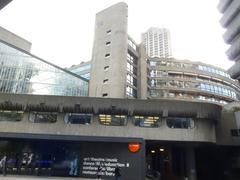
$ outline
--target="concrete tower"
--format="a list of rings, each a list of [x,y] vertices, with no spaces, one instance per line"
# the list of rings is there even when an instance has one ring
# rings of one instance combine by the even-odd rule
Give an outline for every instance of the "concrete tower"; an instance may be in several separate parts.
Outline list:
[[[227,49],[226,54],[230,60],[235,61],[235,63],[228,71],[231,77],[238,80],[240,83],[240,1],[238,0],[220,0],[219,3],[218,8],[221,13],[223,13],[223,15],[220,21],[221,24],[226,30],[223,36],[224,41],[228,44],[230,45],[228,51]]]
[[[170,36],[170,32],[168,29],[164,28],[154,28],[152,27],[146,32],[142,34],[142,41],[146,49],[147,55],[150,57],[155,58],[153,57],[165,58],[169,58],[172,56],[171,47]]]
[[[89,95],[92,97],[99,97],[122,98],[126,98],[126,82],[127,72],[128,38],[127,30],[128,18],[128,7],[126,3],[120,2],[96,14],[95,27],[95,33],[91,65],[91,78],[89,88]]]

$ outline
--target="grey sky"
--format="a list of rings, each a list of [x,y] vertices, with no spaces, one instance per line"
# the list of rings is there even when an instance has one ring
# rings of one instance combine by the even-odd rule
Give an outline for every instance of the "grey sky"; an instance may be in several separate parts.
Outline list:
[[[14,0],[0,12],[0,26],[5,28],[32,42],[32,53],[46,60],[63,67],[67,67],[81,62],[90,60],[94,35],[94,21],[96,13],[118,2],[117,0],[89,0],[85,1],[81,0]],[[139,1],[135,0],[125,0],[129,8],[129,23],[128,27],[129,35],[139,43],[141,34],[151,27],[165,27],[170,29],[173,54],[173,56],[177,58],[203,62],[221,67],[225,69],[229,68],[233,63],[227,59],[225,52],[228,47],[223,41],[222,36],[225,30],[220,27],[219,20],[222,16],[217,9],[218,0],[143,0]]]

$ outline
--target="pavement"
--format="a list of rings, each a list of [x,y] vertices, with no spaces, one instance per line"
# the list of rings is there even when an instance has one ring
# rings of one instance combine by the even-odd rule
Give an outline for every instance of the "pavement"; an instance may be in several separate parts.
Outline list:
[[[47,180],[45,179],[54,180],[93,180],[95,179],[83,178],[78,178],[74,177],[76,178],[60,177],[45,177],[29,176],[16,176],[10,175],[3,177],[5,176],[0,175],[0,180]],[[149,180],[147,177],[146,180]],[[103,178],[102,180],[104,180]]]
[[[67,178],[61,177],[44,177],[28,176],[14,176],[10,175],[3,177],[5,176],[0,175],[0,180],[47,180],[45,179],[54,180],[91,180],[87,178],[71,178],[65,177]]]

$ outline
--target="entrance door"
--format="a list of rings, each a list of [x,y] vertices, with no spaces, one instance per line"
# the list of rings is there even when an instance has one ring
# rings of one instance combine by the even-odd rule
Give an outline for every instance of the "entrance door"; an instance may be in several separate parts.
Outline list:
[[[151,143],[146,145],[146,159],[147,175],[148,177],[153,179],[154,178],[164,180],[181,180],[185,178],[186,176],[186,163],[185,152],[184,148],[176,146],[177,145],[172,145],[160,143]]]

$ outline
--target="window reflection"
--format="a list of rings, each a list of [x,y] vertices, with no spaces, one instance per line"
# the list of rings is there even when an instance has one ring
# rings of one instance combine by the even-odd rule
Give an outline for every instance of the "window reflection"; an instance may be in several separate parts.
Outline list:
[[[21,120],[23,117],[24,112],[22,111],[0,111],[0,121],[21,121]]]
[[[180,128],[185,129],[194,128],[194,120],[192,118],[188,118],[174,117],[170,117],[172,118],[168,118],[166,119],[167,125],[170,128]]]
[[[100,124],[110,126],[125,126],[127,123],[127,116],[123,115],[112,115],[104,114],[100,114],[99,117]]]
[[[91,122],[92,115],[90,114],[85,114],[73,113],[70,113],[66,114],[64,119],[65,123],[70,124],[80,124],[89,125]]]
[[[131,46],[134,50],[136,50],[136,46],[135,43],[132,42],[132,40],[128,39],[128,43],[130,47]]]
[[[35,123],[55,123],[57,120],[57,113],[47,112],[30,112],[29,117],[29,121]]]
[[[6,93],[29,94],[52,95],[77,96],[87,96],[88,90],[88,82],[84,80],[79,77],[73,75],[69,72],[56,66],[52,65],[49,63],[34,56],[13,48],[1,42],[0,43],[0,92]]]
[[[132,97],[137,98],[137,90],[132,87],[128,86],[126,86],[126,94],[128,97]]]
[[[159,127],[159,117],[153,116],[134,116],[133,119],[134,119],[134,123],[136,126],[143,127]]]

